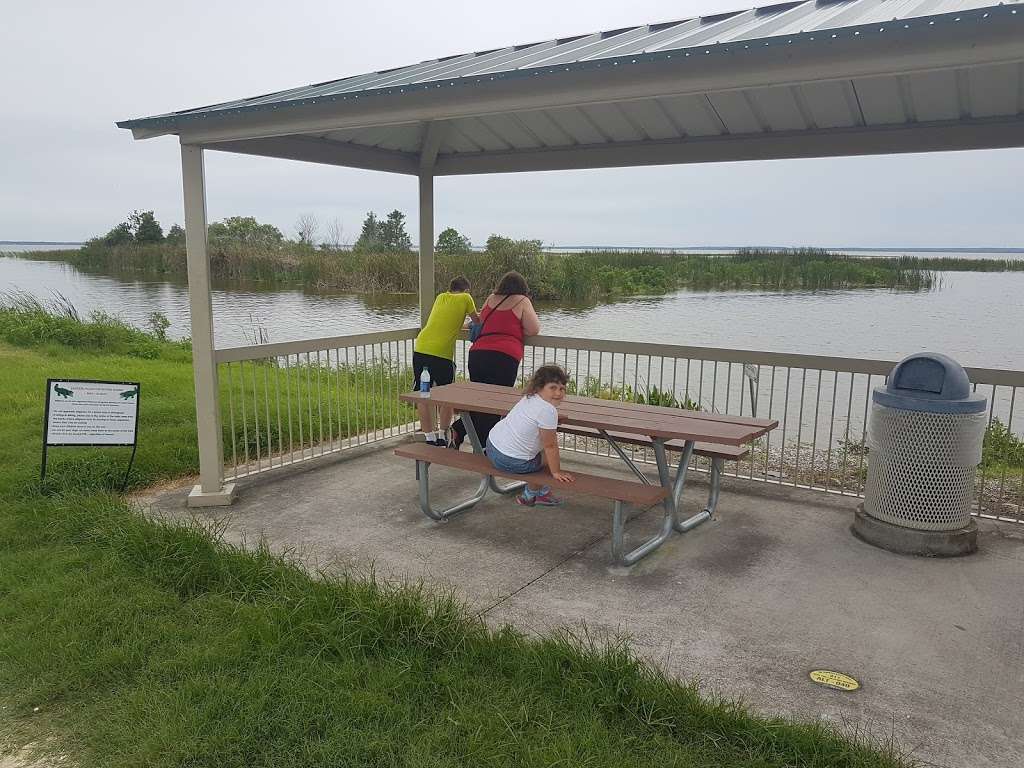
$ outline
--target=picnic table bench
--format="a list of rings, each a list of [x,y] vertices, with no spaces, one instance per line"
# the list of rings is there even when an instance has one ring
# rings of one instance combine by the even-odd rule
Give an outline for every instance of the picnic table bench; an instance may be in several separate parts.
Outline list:
[[[395,454],[416,461],[421,510],[434,520],[445,520],[476,505],[490,491],[506,494],[519,492],[527,481],[613,500],[612,555],[617,563],[629,566],[659,547],[674,531],[684,533],[711,518],[718,501],[722,462],[747,455],[747,444],[778,426],[777,421],[724,415],[664,407],[568,395],[559,408],[559,431],[605,440],[641,482],[628,481],[573,472],[577,483],[561,484],[546,471],[530,475],[515,475],[495,469],[485,455],[471,418],[462,419],[475,452],[471,454],[419,443],[398,447]],[[522,398],[520,390],[466,381],[433,388],[430,399],[433,405],[448,406],[461,413],[485,413],[503,416]],[[483,476],[475,494],[445,509],[436,511],[430,502],[429,465],[439,464]],[[711,485],[708,504],[697,514],[679,521],[680,504],[689,462],[695,453],[712,458]],[[658,533],[629,552],[625,551],[625,504],[642,509],[661,502],[665,513]],[[623,448],[623,444],[649,446],[655,454],[659,483],[652,483]],[[666,452],[675,449],[681,455],[673,478]],[[401,394],[402,401],[413,403],[422,402],[417,393]],[[500,477],[518,481],[504,486],[496,481]]]

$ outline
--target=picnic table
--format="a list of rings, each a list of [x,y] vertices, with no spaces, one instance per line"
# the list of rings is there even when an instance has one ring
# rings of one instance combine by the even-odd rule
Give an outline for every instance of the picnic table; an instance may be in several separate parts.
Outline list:
[[[577,396],[567,395],[559,408],[559,431],[604,440],[637,478],[639,483],[575,474],[578,483],[561,487],[616,500],[612,547],[618,561],[630,565],[660,546],[674,531],[685,533],[711,517],[717,503],[722,460],[746,454],[748,444],[778,426],[776,421]],[[475,506],[490,490],[505,494],[520,491],[523,481],[504,486],[497,484],[496,477],[512,477],[464,453],[421,444],[397,450],[396,454],[416,459],[422,509],[432,518],[441,520]],[[515,388],[464,381],[431,389],[430,400],[435,406],[448,406],[463,414],[476,412],[505,416],[523,395]],[[432,462],[485,474],[475,495],[439,513],[430,506],[427,468]],[[659,533],[628,553],[623,550],[621,501],[639,506],[652,500],[664,503],[664,518]],[[680,520],[680,509],[687,471],[694,453],[712,456],[711,486],[708,505],[690,518]],[[632,444],[653,448],[659,481],[652,482],[622,446]],[[463,420],[475,454],[483,458],[483,447],[470,417]],[[681,454],[673,476],[667,453],[675,448]],[[417,392],[400,395],[402,401],[413,403],[422,402]],[[552,484],[550,474],[535,480]]]

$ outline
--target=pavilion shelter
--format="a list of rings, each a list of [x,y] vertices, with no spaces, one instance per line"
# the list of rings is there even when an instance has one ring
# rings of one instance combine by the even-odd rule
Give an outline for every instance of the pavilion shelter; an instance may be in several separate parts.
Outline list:
[[[610,30],[463,54],[213,105],[120,122],[137,140],[177,134],[181,149],[201,480],[189,500],[193,505],[230,504],[234,488],[225,484],[209,270],[203,157],[206,149],[408,174],[419,183],[419,301],[424,318],[434,298],[434,177],[451,175],[1024,147],[1024,5],[1018,0],[801,0],[765,7]]]

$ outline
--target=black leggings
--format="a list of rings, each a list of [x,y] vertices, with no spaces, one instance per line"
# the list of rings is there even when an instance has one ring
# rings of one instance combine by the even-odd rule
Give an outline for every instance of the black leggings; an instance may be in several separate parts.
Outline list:
[[[491,350],[470,350],[468,357],[468,365],[470,380],[474,382],[493,384],[510,387],[514,386],[518,375],[519,361],[504,353]],[[482,444],[486,445],[488,434],[501,417],[493,414],[472,413],[473,422]],[[453,430],[458,435],[457,442],[461,442],[465,437],[466,431],[460,419],[453,424]]]

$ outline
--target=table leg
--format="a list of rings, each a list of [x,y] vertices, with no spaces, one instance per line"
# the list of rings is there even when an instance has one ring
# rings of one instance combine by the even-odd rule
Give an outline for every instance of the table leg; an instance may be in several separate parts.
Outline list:
[[[671,536],[675,523],[675,506],[671,493],[667,493],[663,502],[664,514],[662,526],[657,534],[629,552],[626,552],[624,539],[625,515],[624,506],[621,501],[616,501],[613,512],[612,555],[618,564],[626,566],[632,565],[656,549]],[[655,451],[658,458],[659,474],[663,487],[670,490],[671,484],[663,441],[655,440]],[[603,429],[601,433],[620,457],[643,482],[650,484],[650,482],[623,450]]]
[[[649,479],[636,465],[629,457],[624,450],[603,428],[599,433],[606,440],[610,446],[627,465],[634,475],[638,477],[642,483],[650,485],[651,483]]]
[[[682,450],[676,472],[676,477],[671,489],[674,503],[678,509],[681,502],[686,480],[687,473],[695,445],[694,441],[686,441]]]
[[[707,513],[709,518],[715,513],[719,499],[720,491],[721,476],[724,464],[724,460],[716,457],[712,459],[710,479],[710,487],[707,505],[703,511]]]
[[[629,552],[625,552],[624,531],[626,519],[623,501],[615,501],[613,512],[613,525],[611,546],[613,558],[619,565],[628,566],[632,565],[662,545],[672,535],[674,514],[670,498],[667,495],[663,503],[664,511],[663,523],[658,533],[654,536]]]
[[[684,520],[678,520],[678,512],[681,506],[682,495],[685,487],[686,475],[692,457],[694,442],[686,441],[677,470],[673,491],[674,504],[677,511],[677,519],[674,526],[676,531],[684,533],[709,520],[712,516],[717,506],[720,488],[720,478],[723,461],[719,458],[712,458],[709,497],[707,505],[699,512]]]
[[[479,454],[484,454],[484,447],[477,432],[470,413],[468,412],[462,412],[462,420],[464,425],[474,453]],[[518,481],[505,485],[499,485],[495,477],[490,476],[486,479],[490,489],[499,494],[505,495],[509,495],[521,492],[526,486],[526,482]]]
[[[429,462],[417,460],[416,464],[419,489],[419,500],[421,509],[426,516],[438,522],[446,521],[455,515],[471,508],[485,497],[489,489],[488,477],[483,477],[477,490],[472,496],[452,506],[440,511],[434,509],[431,504],[429,485]]]

